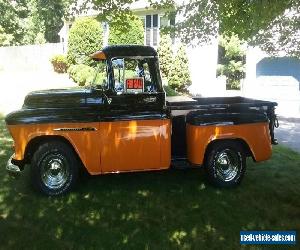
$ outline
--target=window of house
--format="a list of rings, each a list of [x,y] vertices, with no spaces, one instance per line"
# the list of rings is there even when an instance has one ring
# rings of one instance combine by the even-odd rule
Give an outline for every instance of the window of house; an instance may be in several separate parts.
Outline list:
[[[171,12],[169,16],[170,24],[170,26],[175,26],[175,21],[176,13],[175,12]]]
[[[156,46],[158,45],[159,27],[159,21],[158,14],[155,14],[151,15],[146,15],[145,22],[146,29],[145,30],[145,44],[151,46]]]
[[[169,24],[172,28],[173,27],[175,26],[175,22],[176,14],[175,12],[171,12],[169,16]],[[173,44],[175,44],[175,34],[171,34],[172,45]]]

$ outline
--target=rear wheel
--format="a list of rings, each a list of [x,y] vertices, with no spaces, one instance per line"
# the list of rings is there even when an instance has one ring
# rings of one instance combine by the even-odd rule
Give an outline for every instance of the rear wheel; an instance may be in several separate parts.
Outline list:
[[[222,187],[232,187],[238,185],[241,181],[245,172],[246,168],[246,159],[244,151],[241,144],[237,142],[231,141],[221,141],[214,144],[209,150],[207,155],[205,167],[208,178],[215,186]]]
[[[55,196],[63,194],[69,191],[75,184],[77,180],[78,176],[79,163],[76,156],[74,152],[70,146],[65,143],[58,141],[53,141],[41,145],[34,154],[32,159],[31,166],[31,180],[34,187],[39,191],[47,195]]]

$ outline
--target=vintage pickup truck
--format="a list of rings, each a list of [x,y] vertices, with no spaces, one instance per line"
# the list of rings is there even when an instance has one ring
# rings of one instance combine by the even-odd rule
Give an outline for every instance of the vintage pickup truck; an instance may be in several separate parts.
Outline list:
[[[92,85],[84,88],[49,90],[31,92],[26,97],[22,109],[6,115],[6,124],[14,142],[14,153],[7,164],[7,170],[14,175],[21,172],[26,164],[30,164],[31,179],[35,188],[47,195],[60,195],[70,190],[77,181],[79,169],[83,167],[92,175],[138,171],[161,170],[171,168],[172,162],[183,161],[189,162],[183,166],[204,167],[210,181],[217,186],[228,187],[239,184],[245,172],[246,166],[246,157],[251,157],[257,162],[269,159],[272,153],[272,144],[277,144],[274,135],[274,127],[276,126],[275,103],[238,97],[226,98],[196,98],[183,102],[166,101],[166,95],[162,86],[157,53],[153,48],[146,46],[109,46],[91,55],[98,65],[98,72]]]

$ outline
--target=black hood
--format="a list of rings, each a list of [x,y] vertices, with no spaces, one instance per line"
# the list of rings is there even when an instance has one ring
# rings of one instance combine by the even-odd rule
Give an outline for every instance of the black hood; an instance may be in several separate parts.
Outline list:
[[[101,92],[102,91],[91,88],[74,88],[70,89],[59,89],[36,91],[29,93],[26,97],[22,109],[9,113],[5,118],[7,125],[23,124],[42,123],[65,122],[91,122],[99,120],[99,109],[104,102]]]
[[[73,107],[83,106],[86,105],[86,98],[91,94],[91,90],[87,88],[72,88],[68,89],[55,89],[36,91],[30,92],[25,98],[23,108],[41,108],[68,107],[72,106]]]

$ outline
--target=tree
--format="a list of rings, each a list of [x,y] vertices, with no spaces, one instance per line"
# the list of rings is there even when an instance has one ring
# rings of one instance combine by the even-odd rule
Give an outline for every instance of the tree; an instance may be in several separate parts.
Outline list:
[[[250,40],[250,44],[259,46],[262,50],[266,51],[269,55],[274,56],[287,56],[285,55],[291,56],[300,57],[300,45],[299,41],[300,25],[300,12],[294,9],[292,9],[279,16],[269,24],[267,28],[259,32],[255,36],[255,38]]]
[[[66,16],[70,5],[73,0],[16,0],[12,1],[6,0],[0,0],[0,25],[2,28],[2,34],[6,34],[12,37],[7,45],[31,44],[42,41],[53,42],[58,42],[59,38],[58,33],[63,25],[63,17]]]
[[[66,11],[66,8],[69,8],[69,2],[71,1],[57,0],[35,0],[36,2],[37,8],[38,18],[42,23],[43,21],[44,29],[44,36],[47,42],[58,42],[59,40],[59,36],[58,34],[63,25],[63,18]]]
[[[6,45],[14,44],[16,45],[22,43],[22,39],[25,31],[24,32],[23,22],[24,20],[27,16],[29,11],[28,10],[27,4],[28,4],[26,0],[17,0],[13,1],[5,0],[0,0],[0,25],[2,30],[1,33],[4,34],[10,38],[6,40],[5,46]]]
[[[172,67],[173,59],[172,45],[172,41],[169,35],[165,34],[162,34],[160,40],[158,50],[159,59],[160,61],[160,70],[162,74],[162,77],[168,80],[169,78],[170,72]]]
[[[246,53],[242,41],[240,41],[238,37],[233,35],[229,37],[227,36],[221,36],[219,42],[219,58],[218,62],[217,75],[219,76],[221,75],[226,76],[226,84],[228,89],[239,89],[241,80],[245,78],[245,57]]]
[[[44,20],[41,19],[38,9],[38,1],[34,0],[32,0],[28,3],[28,7],[30,10],[30,12],[27,18],[24,19],[24,32],[25,30],[22,40],[21,44],[34,44],[38,34],[39,34],[39,36],[44,38],[45,30],[45,24]]]
[[[103,29],[101,24],[93,18],[80,18],[75,21],[72,26],[69,33],[67,58],[69,65],[74,64],[82,64],[91,65],[92,61],[90,60],[89,55],[100,49],[103,45]]]
[[[14,38],[12,34],[7,34],[5,33],[3,28],[0,25],[0,46],[6,46],[10,45],[10,44],[13,39]]]
[[[225,36],[221,36],[219,42],[219,56],[217,72],[218,76],[222,75],[226,76],[226,83],[228,89],[240,89],[240,82],[245,76],[245,51],[242,43],[237,36],[233,36],[229,37]]]
[[[275,0],[271,1],[267,0],[214,0],[205,0],[185,1],[183,5],[176,5],[173,1],[165,0],[159,4],[155,4],[156,8],[161,8],[174,4],[175,8],[170,9],[169,13],[176,12],[177,16],[184,16],[175,26],[168,29],[168,31],[173,31],[186,42],[190,42],[191,40],[195,40],[200,44],[209,42],[220,34],[230,35],[237,35],[240,40],[246,41],[251,45],[255,45],[259,46],[266,51],[275,55],[284,50],[288,55],[300,55],[299,51],[300,45],[297,41],[300,30],[300,1],[296,0]]]
[[[180,37],[185,43],[193,41],[199,44],[207,43],[220,34],[225,34],[229,36],[232,34],[238,35],[239,39],[247,41],[254,45],[258,45],[265,49],[271,46],[273,51],[276,52],[276,45],[273,41],[279,41],[281,50],[285,50],[289,54],[299,54],[299,47],[296,35],[300,30],[299,20],[300,12],[300,0],[198,0],[188,1],[166,0],[158,1],[148,0],[152,7],[167,10],[168,15],[174,13],[179,16],[178,21],[174,27],[164,28],[168,32],[175,32],[176,36]],[[91,1],[94,5],[93,8],[100,13],[98,18],[104,21],[115,18],[126,13],[130,13],[129,7],[132,0],[98,1],[90,0],[85,2],[79,6],[83,9],[89,8]],[[117,20],[125,25],[121,18]],[[184,4],[178,4],[179,1]],[[287,20],[286,16],[290,16]]]
[[[126,15],[121,18],[125,18],[123,20],[126,24],[126,26],[122,25],[119,25],[119,23],[115,21],[111,23],[110,28],[108,43],[112,45],[121,44],[135,44],[142,45],[144,42],[144,30],[142,21],[136,16]]]
[[[178,50],[173,63],[171,69],[169,77],[169,86],[174,89],[180,92],[188,92],[188,88],[191,84],[191,81],[189,69],[189,65],[188,58],[186,52],[185,45],[181,44]]]

